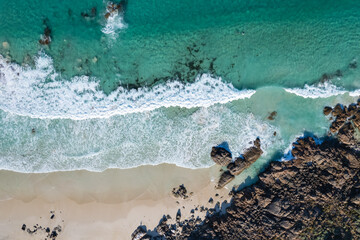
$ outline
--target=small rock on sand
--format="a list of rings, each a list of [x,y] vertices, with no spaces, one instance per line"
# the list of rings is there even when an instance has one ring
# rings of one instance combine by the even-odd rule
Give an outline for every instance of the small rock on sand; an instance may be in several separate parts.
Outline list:
[[[179,198],[179,197],[185,199],[186,199],[190,196],[187,195],[187,190],[183,184],[182,185],[178,185],[180,186],[176,188],[173,188],[172,193],[174,197]]]

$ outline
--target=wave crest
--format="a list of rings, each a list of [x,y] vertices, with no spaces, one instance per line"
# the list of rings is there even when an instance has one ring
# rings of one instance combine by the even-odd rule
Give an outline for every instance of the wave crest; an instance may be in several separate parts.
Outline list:
[[[317,85],[309,85],[305,84],[304,88],[285,88],[285,91],[296,95],[305,98],[310,98],[314,99],[319,98],[326,98],[339,95],[342,95],[348,92],[350,96],[355,97],[360,95],[360,90],[350,91],[348,91],[341,87],[339,87],[330,82],[324,82],[326,83],[321,83]]]
[[[74,119],[103,118],[112,116],[153,110],[162,107],[182,107],[186,108],[207,107],[219,103],[224,103],[239,99],[248,98],[254,94],[256,90],[238,90],[231,84],[223,82],[221,78],[215,78],[207,74],[199,75],[195,82],[186,84],[176,81],[172,81],[150,88],[145,87],[130,90],[120,87],[109,95],[104,94],[100,89],[97,79],[86,76],[73,77],[71,81],[63,80],[54,68],[52,58],[41,52],[35,60],[35,68],[22,67],[17,64],[7,62],[5,58],[0,57],[0,109],[20,115],[41,118],[67,118]]]

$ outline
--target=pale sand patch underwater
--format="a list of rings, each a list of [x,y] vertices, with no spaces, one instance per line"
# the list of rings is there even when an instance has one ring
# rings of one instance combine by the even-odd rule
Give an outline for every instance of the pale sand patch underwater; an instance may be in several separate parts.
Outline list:
[[[182,217],[189,217],[191,209],[202,206],[210,208],[215,206],[217,201],[223,201],[230,198],[228,189],[219,190],[215,188],[219,174],[219,167],[215,166],[205,169],[188,169],[166,164],[154,166],[143,166],[131,169],[110,169],[100,173],[84,171],[59,172],[40,174],[29,174],[0,170],[0,239],[42,239],[46,238],[46,232],[41,230],[33,234],[21,230],[22,225],[26,224],[27,228],[33,229],[34,225],[53,228],[59,225],[62,230],[56,239],[129,239],[132,232],[142,223],[152,229],[158,224],[165,212],[175,219],[177,211],[181,210]],[[185,200],[173,197],[171,193],[172,189],[183,183],[188,191],[188,195],[193,192],[192,196]],[[206,212],[195,211],[195,216],[204,216]],[[211,204],[207,202],[211,197],[215,201]],[[50,218],[52,214],[50,211],[54,211],[54,219]],[[216,192],[220,196],[215,197]]]

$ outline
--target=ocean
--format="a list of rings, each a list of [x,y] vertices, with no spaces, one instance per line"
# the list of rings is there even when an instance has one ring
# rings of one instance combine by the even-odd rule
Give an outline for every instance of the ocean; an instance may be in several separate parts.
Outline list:
[[[0,0],[0,168],[20,172],[44,172],[77,170],[102,171],[109,168],[132,168],[137,166],[169,163],[188,168],[205,168],[213,165],[210,155],[211,147],[226,142],[235,158],[259,136],[264,154],[255,167],[259,172],[269,161],[283,159],[297,137],[309,132],[320,137],[326,135],[329,122],[322,112],[323,106],[353,102],[360,94],[359,68],[357,62],[360,56],[360,2],[354,1],[267,0],[181,1],[157,0],[126,0],[123,11],[105,18],[108,2],[91,0],[54,2],[42,0],[20,2]],[[42,46],[39,42],[46,29],[50,30],[51,44]],[[273,120],[267,118],[274,110],[276,114]]]

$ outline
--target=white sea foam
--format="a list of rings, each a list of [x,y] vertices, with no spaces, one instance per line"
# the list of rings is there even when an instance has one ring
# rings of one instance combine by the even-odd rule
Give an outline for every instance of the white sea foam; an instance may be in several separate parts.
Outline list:
[[[76,119],[101,118],[138,112],[148,111],[163,107],[175,107],[175,106],[187,108],[202,107],[208,107],[217,103],[224,103],[235,100],[251,97],[255,92],[254,90],[238,90],[232,86],[232,84],[225,83],[219,78],[215,78],[206,74],[198,77],[194,83],[184,84],[175,80],[150,88],[145,87],[135,90],[128,90],[120,87],[109,95],[105,95],[99,88],[98,81],[94,78],[83,76],[74,77],[70,81],[61,79],[54,69],[52,59],[41,52],[35,60],[36,68],[22,67],[13,63],[8,63],[5,58],[0,57],[0,109],[20,115],[41,118],[65,118]]]
[[[349,92],[349,95],[353,97],[359,97],[360,95],[360,89],[359,89]]]
[[[127,25],[124,21],[124,19],[123,14],[118,12],[119,11],[115,11],[106,19],[106,23],[105,25],[101,30],[103,33],[109,36],[113,39],[116,39],[118,34],[121,29],[125,29],[127,26]]]
[[[348,91],[341,87],[339,87],[330,82],[324,82],[326,83],[322,83],[315,85],[309,85],[305,84],[304,88],[285,88],[285,92],[286,91],[290,93],[295,94],[304,98],[326,98],[339,95],[342,95],[346,93],[353,97],[356,97],[360,95],[360,90],[350,91]]]
[[[282,143],[280,130],[252,114],[234,111],[225,105],[216,105],[208,108],[202,108],[191,110],[175,108],[159,109],[150,112],[146,112],[115,116],[111,118],[89,119],[80,121],[51,119],[39,119],[20,116],[0,111],[0,138],[8,139],[0,144],[0,168],[22,172],[40,172],[65,171],[83,169],[91,171],[100,171],[110,168],[129,168],[144,165],[154,165],[162,163],[169,163],[188,168],[201,168],[208,167],[214,164],[210,157],[211,147],[227,141],[234,157],[238,156],[259,136],[261,140],[261,146],[264,151],[264,157],[272,149],[280,148]],[[278,132],[277,136],[273,135],[274,130]]]

